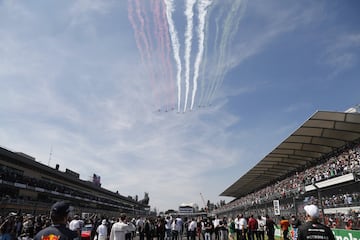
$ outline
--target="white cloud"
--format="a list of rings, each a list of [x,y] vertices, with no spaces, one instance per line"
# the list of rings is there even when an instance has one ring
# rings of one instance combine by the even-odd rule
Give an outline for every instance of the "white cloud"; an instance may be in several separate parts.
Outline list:
[[[115,2],[113,1],[90,0],[80,0],[75,2],[74,2],[72,6],[69,8],[69,13],[71,20],[71,25],[89,25],[90,23],[94,23],[92,14],[97,14],[104,15],[109,13]]]

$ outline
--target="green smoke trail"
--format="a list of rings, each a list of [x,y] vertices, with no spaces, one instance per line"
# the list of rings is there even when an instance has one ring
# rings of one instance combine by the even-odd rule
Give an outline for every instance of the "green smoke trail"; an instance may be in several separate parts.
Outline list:
[[[230,66],[223,64],[226,63],[226,59],[229,55],[229,45],[233,40],[238,30],[241,19],[245,10],[247,0],[237,0],[232,2],[231,8],[230,12],[227,13],[226,17],[223,22],[222,27],[222,34],[220,39],[219,52],[218,56],[215,56],[217,60],[216,67],[215,79],[213,82],[212,88],[210,91],[208,99],[207,98],[208,103],[211,103],[214,97],[214,96],[218,89],[222,84],[225,76],[230,67]]]
[[[220,12],[215,19],[215,37],[213,55],[213,59],[217,59],[215,66],[216,73],[215,75],[211,74],[211,78],[209,78],[209,85],[208,90],[206,95],[207,95],[205,104],[209,105],[210,104],[209,100],[211,96],[211,94],[214,90],[216,86],[216,82],[219,70],[219,53],[218,55],[219,38],[221,30],[220,23],[221,20],[224,19],[223,15],[225,14],[225,10],[227,10],[227,8],[223,7],[221,9],[220,7]],[[224,35],[223,33],[222,36]]]
[[[204,58],[203,63],[201,69],[202,74],[201,75],[200,85],[201,87],[199,102],[199,106],[205,106],[205,101],[204,99],[208,98],[212,84],[212,78],[209,78],[209,75],[206,74],[208,58],[208,52],[210,51],[210,47],[208,45],[208,41],[205,41],[204,46],[205,51],[204,52]],[[219,6],[219,1],[211,5],[213,6],[209,8],[206,21],[205,31],[205,35],[208,36],[209,28],[211,25],[209,20],[212,14],[213,10],[218,4]],[[218,41],[219,31],[218,23],[224,12],[224,8],[220,8],[220,13],[215,19],[216,26],[215,37],[214,51],[216,52],[216,46]],[[208,82],[207,86],[206,82]]]
[[[200,83],[200,95],[199,100],[198,107],[201,107],[203,101],[205,89],[205,71],[206,71],[208,47],[207,41],[204,41],[204,59],[202,64],[201,65],[201,73],[199,81]],[[207,35],[209,31],[209,18],[211,14],[211,8],[210,9],[206,19],[205,28],[205,35]]]

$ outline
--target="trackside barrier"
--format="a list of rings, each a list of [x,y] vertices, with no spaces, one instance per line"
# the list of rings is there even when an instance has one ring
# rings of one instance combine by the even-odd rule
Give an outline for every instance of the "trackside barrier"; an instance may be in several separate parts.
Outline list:
[[[360,230],[354,230],[336,229],[331,229],[334,235],[336,240],[360,240]],[[282,239],[282,233],[280,229],[281,228],[276,227],[275,230],[275,237],[278,239]],[[293,229],[289,228],[289,232],[291,235],[292,239],[294,239],[294,233]]]
[[[336,240],[360,240],[360,230],[352,230],[336,229],[332,229],[333,233],[334,233],[335,237]]]

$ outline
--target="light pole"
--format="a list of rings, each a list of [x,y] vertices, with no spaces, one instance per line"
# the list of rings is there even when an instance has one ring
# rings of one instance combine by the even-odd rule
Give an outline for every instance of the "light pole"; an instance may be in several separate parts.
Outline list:
[[[297,212],[296,199],[297,198],[295,194],[293,197],[294,214],[296,216],[297,216]]]
[[[321,219],[319,219],[323,222],[321,223],[324,223],[324,212],[321,196],[321,191],[319,187],[314,183],[312,185],[316,188],[318,196],[319,201],[319,205],[322,215]]]

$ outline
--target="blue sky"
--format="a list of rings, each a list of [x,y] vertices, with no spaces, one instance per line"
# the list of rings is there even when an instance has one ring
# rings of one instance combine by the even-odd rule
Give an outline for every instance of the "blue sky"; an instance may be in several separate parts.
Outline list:
[[[188,19],[185,14],[187,1],[174,0],[172,12],[168,5],[146,0],[122,1],[109,0],[77,1],[20,1],[0,0],[0,146],[34,156],[36,160],[53,167],[58,163],[62,171],[68,168],[80,174],[80,178],[86,180],[95,173],[101,176],[102,187],[127,195],[143,197],[145,191],[149,193],[151,207],[158,210],[177,209],[181,203],[196,203],[202,207],[200,191],[205,199],[216,203],[223,199],[227,201],[233,199],[219,196],[224,190],[255,165],[317,110],[343,111],[359,103],[360,17],[358,13],[360,3],[354,0],[344,1],[209,1],[210,5],[204,9],[204,27],[201,32],[199,1],[194,1],[193,11],[188,11]],[[180,61],[175,61],[174,33],[169,33],[170,16],[177,34]],[[196,58],[200,61],[196,71]],[[193,26],[186,20],[193,19]]]

